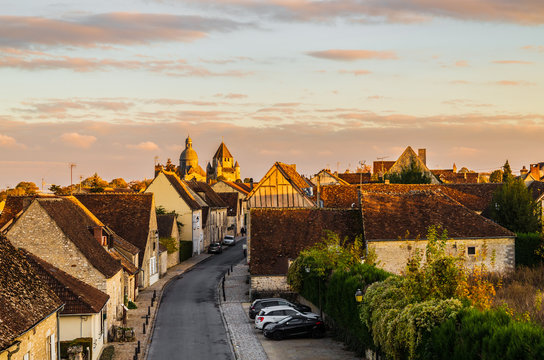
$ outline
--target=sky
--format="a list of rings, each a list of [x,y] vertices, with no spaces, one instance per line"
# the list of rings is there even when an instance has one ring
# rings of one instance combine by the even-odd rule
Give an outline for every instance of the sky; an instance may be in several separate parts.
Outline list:
[[[97,173],[106,180],[121,177],[128,181],[152,177],[155,159],[164,164],[169,157],[176,165],[188,134],[204,169],[223,140],[241,167],[242,176],[259,180],[276,160],[296,165],[299,172],[309,176],[324,168],[342,171],[380,159],[395,160],[407,146],[427,149],[427,165],[431,168],[465,167],[480,172],[496,170],[508,159],[514,171],[544,160],[544,2],[540,0],[189,0],[97,0],[90,1],[0,0],[0,188],[13,187],[20,181],[66,185],[70,183],[70,164],[74,163],[73,182]]]

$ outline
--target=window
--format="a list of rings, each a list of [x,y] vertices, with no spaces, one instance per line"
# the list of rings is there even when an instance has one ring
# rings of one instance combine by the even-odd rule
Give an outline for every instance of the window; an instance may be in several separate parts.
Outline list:
[[[28,351],[25,355],[24,353],[23,360],[29,360],[30,358],[30,354]]]
[[[157,268],[156,259],[155,257],[151,257],[149,260],[149,268],[150,276],[155,274],[157,272]]]
[[[55,334],[51,334],[53,335],[47,336],[46,343],[47,359],[50,360],[56,360],[56,347]]]
[[[469,255],[475,255],[476,253],[475,247],[474,246],[471,246],[467,247],[468,256]]]
[[[302,319],[296,318],[291,320],[286,324],[294,325],[296,324],[300,324],[304,321]]]
[[[294,310],[284,310],[286,316],[287,315],[295,315],[298,313]]]

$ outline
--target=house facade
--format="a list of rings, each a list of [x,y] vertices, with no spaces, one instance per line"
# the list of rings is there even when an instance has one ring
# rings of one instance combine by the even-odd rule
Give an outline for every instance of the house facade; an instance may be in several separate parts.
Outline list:
[[[36,198],[32,202],[7,230],[6,237],[15,246],[21,248],[51,264],[81,281],[90,285],[109,295],[110,299],[106,308],[107,328],[120,324],[123,308],[123,269],[119,262],[108,253],[107,249],[111,244],[101,223],[72,196],[62,198]]]
[[[63,307],[63,302],[46,284],[41,281],[31,266],[6,238],[0,235],[0,360],[28,360],[33,359],[56,360],[60,351],[58,339],[59,335],[57,324],[59,313]]]
[[[153,194],[145,193],[140,194],[130,193],[95,193],[93,194],[76,194],[76,198],[100,220],[125,240],[139,249],[138,264],[139,269],[138,276],[138,287],[145,288],[156,282],[159,278],[159,240],[154,198]]]
[[[156,206],[164,208],[168,212],[175,212],[181,225],[180,238],[181,241],[192,241],[192,254],[199,254],[204,251],[204,233],[202,219],[203,217],[202,208],[194,194],[186,184],[175,173],[171,172],[161,171],[147,188],[144,193],[153,193]]]

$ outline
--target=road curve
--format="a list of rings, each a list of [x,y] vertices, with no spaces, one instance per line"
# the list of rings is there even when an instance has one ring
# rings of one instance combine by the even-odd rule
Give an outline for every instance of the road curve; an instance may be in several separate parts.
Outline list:
[[[173,281],[163,294],[156,320],[154,332],[150,346],[148,360],[186,359],[191,360],[207,359],[220,360],[233,358],[226,333],[216,301],[216,293],[217,285],[225,271],[231,266],[240,262],[243,257],[242,244],[245,240],[239,242],[234,246],[224,250],[222,254],[214,255],[209,259],[199,264],[180,278]]]

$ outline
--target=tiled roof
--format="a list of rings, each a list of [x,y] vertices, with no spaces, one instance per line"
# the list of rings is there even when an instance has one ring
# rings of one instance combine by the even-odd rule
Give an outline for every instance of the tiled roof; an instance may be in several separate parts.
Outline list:
[[[181,181],[177,175],[173,173],[167,172],[163,172],[163,173],[170,183],[173,186],[180,196],[187,204],[192,210],[197,210],[201,208],[201,207],[187,188],[183,181]]]
[[[79,194],[74,196],[80,201],[106,225],[127,241],[136,246],[141,252],[141,256],[139,256],[139,266],[142,264],[150,230],[150,217],[154,214],[153,201],[153,194],[149,193],[131,194],[113,194],[99,193],[97,194]]]
[[[159,233],[159,237],[162,238],[167,238],[171,237],[173,227],[175,223],[176,219],[176,215],[174,214],[159,214],[161,215],[157,215],[157,222]]]
[[[4,237],[0,236],[0,352],[12,345],[15,339],[42,320],[55,312],[63,303],[46,284],[41,281],[29,263]]]
[[[137,266],[132,263],[134,262],[129,261],[126,257],[114,248],[110,248],[108,251],[111,257],[118,261],[126,272],[132,275],[136,274],[139,270]]]
[[[238,205],[239,193],[233,192],[228,192],[226,193],[217,193],[227,205],[228,207],[227,212],[227,216],[236,216],[238,211]]]
[[[225,142],[222,142],[216,152],[213,158],[216,159],[229,158],[233,158],[233,157],[228,149],[224,143]]]
[[[29,206],[33,199],[37,197],[37,195],[27,195],[23,196],[8,196],[3,210],[0,216],[0,230],[10,221],[15,218],[18,214]]]
[[[234,182],[223,180],[222,179],[223,182],[236,190],[241,192],[245,194],[246,196],[251,190],[250,184],[238,182]]]
[[[306,180],[298,173],[293,165],[290,165],[279,162],[275,162],[277,167],[284,175],[289,182],[293,185],[297,187],[301,190],[305,188],[312,187],[314,186]]]
[[[210,207],[215,208],[223,208],[228,206],[217,193],[205,182],[198,181],[194,180],[184,182],[189,186],[192,190],[198,193],[206,202]]]
[[[485,212],[490,205],[494,192],[503,184],[499,183],[480,183],[476,184],[445,184],[441,185],[442,191],[454,199],[470,209],[477,212]]]
[[[395,161],[374,161],[373,164],[373,172],[374,174],[383,173],[387,172],[395,163]]]
[[[95,238],[89,229],[98,226],[104,225],[90,216],[88,210],[83,207],[73,196],[59,198],[40,198],[36,199],[40,205],[60,228],[63,233],[67,236],[96,269],[102,273],[106,278],[110,278],[116,274],[121,270],[120,264],[114,260]]]
[[[371,174],[369,173],[338,173],[337,176],[341,179],[345,181],[350,184],[358,184],[367,182],[371,181]]]
[[[544,182],[540,181],[533,181],[528,187],[529,191],[531,192],[532,196],[535,201],[541,198],[544,194]]]
[[[428,227],[432,225],[440,225],[447,230],[449,238],[478,238],[501,237],[514,237],[513,233],[490,220],[477,214],[441,192],[428,190],[413,190],[413,191],[393,193],[373,192],[363,192],[361,201],[362,206],[365,240],[371,241],[376,240],[395,240],[405,237],[406,231],[410,232],[409,239],[414,239],[419,235],[422,239],[426,237]]]
[[[31,264],[34,270],[42,281],[60,298],[65,305],[62,314],[87,314],[100,312],[107,302],[110,296],[99,290],[77,279],[39,258],[23,250],[20,250],[21,254],[26,257],[27,261]]]
[[[435,177],[444,183],[478,183],[479,177],[479,173],[466,172],[459,172],[457,173],[453,172],[453,169],[438,169],[436,170],[431,170],[431,171]]]
[[[326,185],[320,187],[320,198],[323,202],[323,207],[328,208],[359,208],[358,199],[358,193],[357,195],[358,188],[357,186],[347,185]],[[317,188],[314,188],[314,195],[313,199],[316,200]]]
[[[113,242],[114,246],[118,247],[128,252],[133,255],[137,255],[140,251],[140,249],[134,245],[124,239],[117,234],[112,231],[113,233]]]
[[[399,174],[405,169],[409,168],[410,165],[414,164],[417,169],[431,178],[431,183],[438,184],[439,182],[419,156],[418,156],[410,146],[408,146],[394,164],[386,173],[391,174],[395,173]]]
[[[251,209],[251,235],[250,248],[251,252],[250,273],[256,275],[286,275],[288,268],[288,260],[294,260],[301,251],[321,241],[325,235],[324,230],[329,230],[338,234],[343,240],[347,235],[348,241],[352,242],[356,236],[362,234],[361,212],[357,210],[323,209]]]

